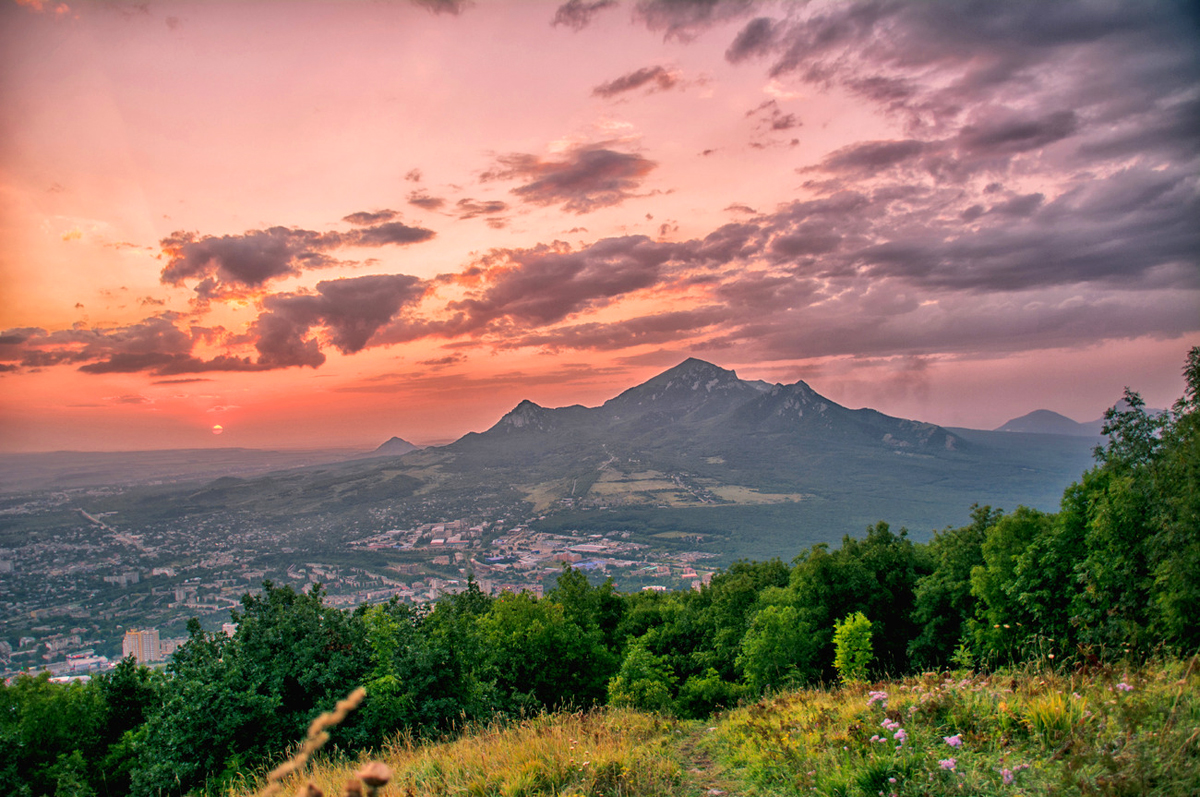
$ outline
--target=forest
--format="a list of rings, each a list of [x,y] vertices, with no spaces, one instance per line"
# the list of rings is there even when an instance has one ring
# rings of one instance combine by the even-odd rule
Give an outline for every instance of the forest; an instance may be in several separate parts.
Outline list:
[[[543,599],[526,593],[487,597],[476,586],[420,608],[393,602],[344,610],[326,605],[320,587],[304,593],[266,583],[262,593],[243,597],[233,636],[205,632],[193,620],[189,638],[162,672],[124,660],[115,669],[86,683],[52,684],[46,676],[22,676],[0,689],[0,792],[15,795],[156,795],[218,792],[236,778],[280,761],[316,715],[360,684],[368,693],[360,708],[333,732],[332,748],[352,755],[404,732],[415,738],[449,738],[472,722],[526,718],[553,710],[612,705],[695,719],[794,686],[834,681],[852,672],[865,679],[951,669],[981,672],[1028,662],[1061,672],[1119,661],[1169,660],[1200,653],[1200,346],[1187,354],[1184,396],[1164,414],[1149,413],[1136,391],[1106,414],[1106,443],[1095,451],[1095,465],[1065,491],[1058,513],[975,506],[968,526],[943,529],[922,545],[882,521],[835,547],[817,544],[789,560],[735,562],[700,591],[622,593],[566,567]],[[855,662],[846,660],[852,636],[860,642]]]

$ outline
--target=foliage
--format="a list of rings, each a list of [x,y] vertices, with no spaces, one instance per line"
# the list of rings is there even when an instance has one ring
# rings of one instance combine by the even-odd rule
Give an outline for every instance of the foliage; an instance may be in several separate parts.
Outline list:
[[[648,650],[642,641],[638,640],[631,644],[617,674],[608,684],[609,701],[613,706],[628,707],[649,711],[670,712],[674,706],[673,696],[674,687],[678,679],[665,657],[657,656]]]
[[[835,646],[834,665],[842,682],[848,684],[865,682],[870,664],[873,658],[871,649],[872,627],[870,620],[861,612],[856,612],[835,624],[834,642]]]

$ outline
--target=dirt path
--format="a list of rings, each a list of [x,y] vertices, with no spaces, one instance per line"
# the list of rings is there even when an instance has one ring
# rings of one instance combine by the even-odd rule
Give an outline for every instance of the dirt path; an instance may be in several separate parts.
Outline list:
[[[711,733],[710,727],[697,722],[696,727],[679,742],[679,754],[685,777],[685,788],[684,793],[690,797],[734,797],[741,793],[737,782],[723,766],[714,760],[706,748],[705,741]]]

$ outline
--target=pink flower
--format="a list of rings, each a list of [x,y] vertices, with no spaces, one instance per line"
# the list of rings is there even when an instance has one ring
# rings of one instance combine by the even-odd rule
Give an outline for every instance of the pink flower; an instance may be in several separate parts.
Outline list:
[[[952,735],[954,736],[943,737],[945,743],[954,748],[959,748],[962,744],[961,736],[958,734]]]
[[[902,728],[898,730],[893,734],[893,738],[897,740],[899,745],[903,745],[907,738],[907,732]]]
[[[954,771],[956,767],[956,758],[949,758],[947,759],[939,760],[939,765],[943,770],[947,770]]]
[[[1014,775],[1013,771],[1007,768],[1003,768],[1000,772],[1002,779],[1002,783],[1006,785],[1011,785],[1014,779]]]
[[[1116,689],[1123,692],[1128,692],[1133,691],[1134,687],[1122,681],[1115,686],[1115,690]]]
[[[885,707],[886,707],[888,696],[885,691],[869,691],[868,707],[880,702]]]

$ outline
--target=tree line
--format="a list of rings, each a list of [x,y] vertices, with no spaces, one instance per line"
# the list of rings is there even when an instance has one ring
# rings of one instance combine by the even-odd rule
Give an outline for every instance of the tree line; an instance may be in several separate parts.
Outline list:
[[[1067,668],[1118,659],[1195,654],[1200,648],[1200,346],[1187,354],[1185,395],[1167,413],[1150,414],[1136,392],[1105,414],[1107,443],[1096,450],[1096,465],[1066,490],[1057,514],[1020,507],[1010,514],[987,506],[973,507],[970,524],[938,532],[924,545],[880,522],[836,548],[817,544],[790,561],[736,562],[699,591],[619,593],[610,582],[593,586],[581,572],[566,567],[544,599],[525,593],[488,597],[470,580],[466,591],[418,608],[394,601],[347,611],[327,606],[319,586],[306,593],[266,583],[261,594],[244,596],[233,636],[204,632],[197,621],[163,673],[128,660],[88,683],[58,684],[24,675],[0,690],[0,792],[16,795],[168,795],[215,789],[277,759],[302,735],[311,718],[361,683],[369,694],[360,709],[334,731],[333,746],[346,753],[373,746],[399,732],[427,738],[451,734],[473,720],[616,703],[696,718],[780,688],[835,680],[849,658],[870,677],[952,667],[984,669],[1024,662]],[[860,650],[838,649],[851,636]]]

